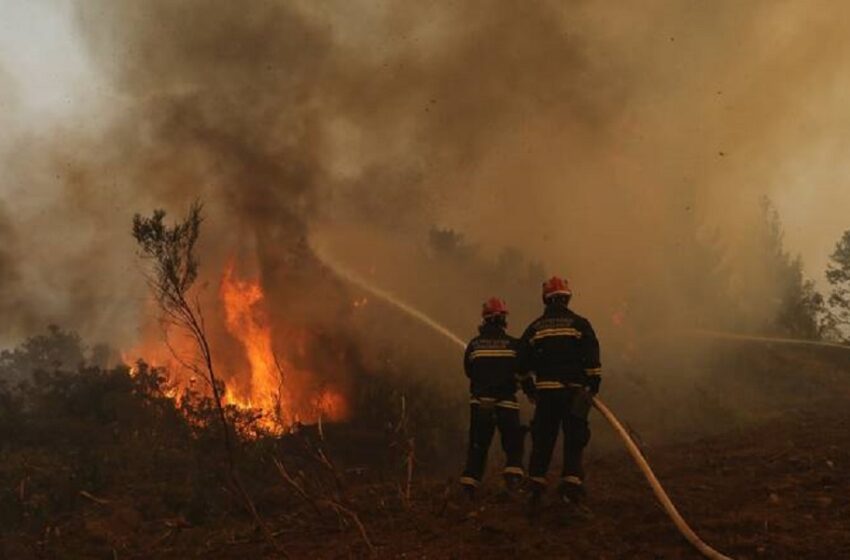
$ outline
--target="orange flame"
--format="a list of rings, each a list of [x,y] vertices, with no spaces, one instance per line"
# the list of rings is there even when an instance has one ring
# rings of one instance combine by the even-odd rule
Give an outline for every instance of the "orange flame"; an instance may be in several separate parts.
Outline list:
[[[345,420],[349,414],[348,402],[344,394],[336,388],[319,384],[319,376],[310,371],[295,366],[292,358],[307,356],[310,339],[308,331],[295,330],[286,333],[284,355],[275,355],[275,339],[264,292],[258,280],[241,278],[236,273],[234,260],[224,270],[218,294],[227,331],[240,345],[249,371],[234,371],[216,362],[217,375],[225,380],[224,404],[243,409],[259,409],[262,413],[259,423],[261,427],[273,433],[282,433],[295,424]],[[130,375],[137,374],[133,365],[139,356],[155,366],[166,367],[176,375],[176,386],[188,387],[194,380],[183,366],[195,363],[196,350],[193,341],[187,337],[171,337],[167,346],[155,328],[143,331],[142,342],[130,351],[122,352],[124,362],[131,365]],[[212,347],[230,347],[216,345],[216,340],[210,340]],[[175,390],[174,399],[179,398]]]
[[[331,420],[341,420],[347,416],[347,406],[343,395],[331,389],[312,387],[316,376],[307,371],[297,369],[290,362],[275,355],[271,327],[265,303],[265,297],[258,281],[235,278],[234,266],[232,262],[227,268],[222,280],[220,293],[224,306],[227,329],[242,345],[250,367],[250,384],[247,393],[229,389],[225,395],[228,404],[261,409],[266,416],[264,420],[267,428],[290,426],[297,422],[316,422],[321,418]],[[304,337],[293,337],[300,348],[293,349],[304,353]]]
[[[228,403],[262,409],[268,415],[273,415],[269,420],[290,424],[292,419],[283,417],[284,412],[291,410],[291,403],[284,400],[288,395],[283,389],[283,372],[279,367],[273,350],[271,330],[264,306],[264,295],[259,283],[234,278],[234,266],[232,262],[227,268],[222,279],[220,293],[224,307],[227,330],[242,344],[250,367],[250,386],[247,394],[236,394],[231,389],[224,394]]]

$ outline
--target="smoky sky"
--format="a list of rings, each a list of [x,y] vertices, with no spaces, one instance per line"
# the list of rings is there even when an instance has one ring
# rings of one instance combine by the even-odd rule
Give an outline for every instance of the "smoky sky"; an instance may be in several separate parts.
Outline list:
[[[277,2],[88,0],[74,4],[74,27],[96,72],[109,86],[95,107],[40,136],[23,133],[7,155],[3,178],[18,188],[6,207],[9,242],[0,252],[0,293],[16,293],[7,329],[18,334],[38,322],[62,322],[91,336],[127,343],[144,317],[145,288],[128,231],[132,214],[161,206],[178,215],[197,197],[207,204],[201,259],[213,278],[233,255],[262,278],[273,304],[303,316],[323,312],[301,304],[322,297],[313,278],[309,238],[337,228],[377,231],[368,245],[351,248],[346,256],[353,267],[421,243],[432,225],[458,230],[485,252],[512,246],[574,281],[583,310],[607,316],[635,294],[652,294],[655,303],[688,322],[704,312],[710,281],[690,276],[699,243],[709,240],[722,250],[722,267],[735,270],[736,293],[747,321],[756,322],[775,311],[771,278],[758,266],[751,234],[763,194],[781,199],[787,185],[786,157],[827,138],[819,126],[838,103],[839,70],[846,67],[848,41],[836,18],[793,2],[646,2],[616,6],[606,2]],[[433,312],[446,316],[473,311],[490,291],[485,284],[447,292]],[[427,289],[428,265],[405,263],[404,269],[384,278],[403,296]],[[813,100],[829,100],[821,111]]]

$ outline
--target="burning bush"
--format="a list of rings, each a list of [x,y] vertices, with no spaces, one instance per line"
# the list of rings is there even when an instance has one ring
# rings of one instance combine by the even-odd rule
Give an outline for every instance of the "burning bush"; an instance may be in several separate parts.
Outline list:
[[[140,361],[131,366],[100,367],[90,364],[91,354],[74,334],[52,329],[5,353],[7,372],[24,381],[0,385],[0,425],[4,460],[0,467],[0,520],[8,530],[40,535],[58,526],[74,539],[95,530],[84,525],[86,509],[111,510],[122,507],[143,522],[211,526],[225,519],[246,519],[242,500],[228,487],[218,410],[207,392],[176,384],[169,371]],[[255,496],[258,513],[269,518],[305,507],[303,500],[281,480],[276,460],[314,496],[343,508],[329,515],[355,513],[336,488],[352,481],[396,481],[402,489],[407,482],[408,464],[431,471],[439,469],[463,441],[454,426],[465,410],[462,402],[448,402],[432,387],[405,379],[401,371],[364,374],[351,396],[352,405],[363,412],[344,423],[299,428],[286,436],[265,429],[261,411],[227,404],[223,409],[236,437],[234,449],[246,491]],[[76,367],[39,361],[44,356],[57,355],[63,348],[84,361]],[[111,552],[105,544],[75,542],[75,554],[85,550],[94,555]],[[304,515],[302,523],[326,523]],[[14,369],[8,356],[16,356]]]

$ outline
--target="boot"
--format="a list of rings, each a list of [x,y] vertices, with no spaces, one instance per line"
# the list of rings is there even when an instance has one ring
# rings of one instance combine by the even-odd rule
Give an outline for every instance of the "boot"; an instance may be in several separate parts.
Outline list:
[[[496,495],[499,502],[511,502],[517,497],[522,480],[522,476],[511,474],[503,474],[504,485],[500,492]]]
[[[470,502],[474,502],[476,498],[476,486],[468,484],[463,484],[462,486],[464,494]]]
[[[528,517],[532,520],[536,519],[540,513],[543,493],[545,488],[543,486],[536,484],[532,484],[529,495],[528,506]]]
[[[575,515],[583,519],[590,519],[592,516],[592,512],[586,505],[586,491],[581,481],[564,480],[559,487],[559,494],[561,501],[569,507],[571,514]]]
[[[505,489],[511,494],[515,494],[520,488],[523,477],[519,475],[513,474],[504,474]]]
[[[586,494],[583,484],[579,481],[575,482],[571,480],[565,480],[560,485],[558,490],[562,501],[565,503],[579,504],[585,502]]]

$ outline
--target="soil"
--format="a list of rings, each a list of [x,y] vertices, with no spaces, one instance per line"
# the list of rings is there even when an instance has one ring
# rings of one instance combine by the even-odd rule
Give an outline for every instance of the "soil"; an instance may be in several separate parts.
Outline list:
[[[50,522],[3,534],[0,559],[150,559],[366,558],[443,559],[480,558],[647,559],[701,558],[678,532],[657,503],[645,480],[598,414],[592,420],[594,434],[586,460],[589,518],[577,516],[556,499],[555,487],[550,489],[538,518],[528,518],[525,494],[503,495],[495,461],[475,502],[462,495],[456,478],[425,474],[426,468],[417,469],[407,500],[403,468],[384,482],[347,470],[339,515],[322,503],[316,515],[313,505],[299,501],[282,485],[254,498],[282,550],[274,550],[252,524],[250,517],[237,511],[194,525],[184,518],[152,515],[143,505],[144,496],[116,486],[108,495],[83,497],[80,508]],[[682,515],[708,544],[735,559],[850,559],[850,385],[844,355],[817,367],[809,354],[764,352],[755,362],[743,361],[740,370],[748,372],[748,386],[736,375],[713,379],[723,406],[688,410],[681,400],[667,399],[671,408],[642,409],[611,391],[613,410],[638,426],[655,428],[643,434],[642,449]],[[690,417],[700,420],[717,418],[717,425],[700,436],[687,429],[674,438],[656,431],[666,420],[679,427]],[[745,395],[751,405],[737,408],[749,412],[758,409],[758,417],[731,417],[728,404],[735,395]],[[356,514],[369,539],[369,546],[349,511]],[[456,473],[459,458],[441,471]],[[13,484],[7,491],[26,493]],[[276,492],[289,498],[276,501]],[[372,447],[364,444],[361,455]]]
[[[850,558],[850,418],[843,403],[833,402],[795,413],[755,429],[648,451],[649,459],[680,511],[706,542],[733,558],[808,559]],[[495,479],[478,504],[470,505],[456,495],[450,499],[443,516],[433,514],[440,509],[438,500],[430,500],[435,509],[417,508],[407,515],[374,517],[365,519],[382,558],[512,558],[516,557],[596,559],[642,558],[699,558],[669,521],[626,453],[614,453],[588,463],[591,520],[579,519],[556,501],[553,488],[543,512],[534,523],[526,517],[524,500],[501,504]],[[346,557],[343,547],[299,547],[298,554],[327,557]],[[442,485],[434,484],[421,491],[440,496]]]
[[[850,558],[850,420],[844,399],[830,399],[753,428],[671,446],[644,450],[679,510],[706,542],[733,558],[808,559]],[[349,505],[358,512],[378,558],[515,558],[671,559],[700,557],[678,533],[657,504],[639,472],[624,452],[611,452],[587,461],[590,519],[579,518],[557,501],[552,488],[537,520],[528,519],[523,493],[506,499],[496,477],[488,480],[474,503],[459,493],[454,480],[430,480],[413,484],[410,503],[405,503],[398,487],[387,484],[361,484],[349,488]],[[62,520],[36,537],[4,537],[3,558],[281,558],[246,521],[234,521],[221,526],[196,528],[179,519],[143,521],[131,504],[113,500],[103,504],[93,500],[82,515]],[[367,558],[370,553],[354,523],[330,522],[310,527],[297,522],[297,511],[266,519],[290,558]]]

